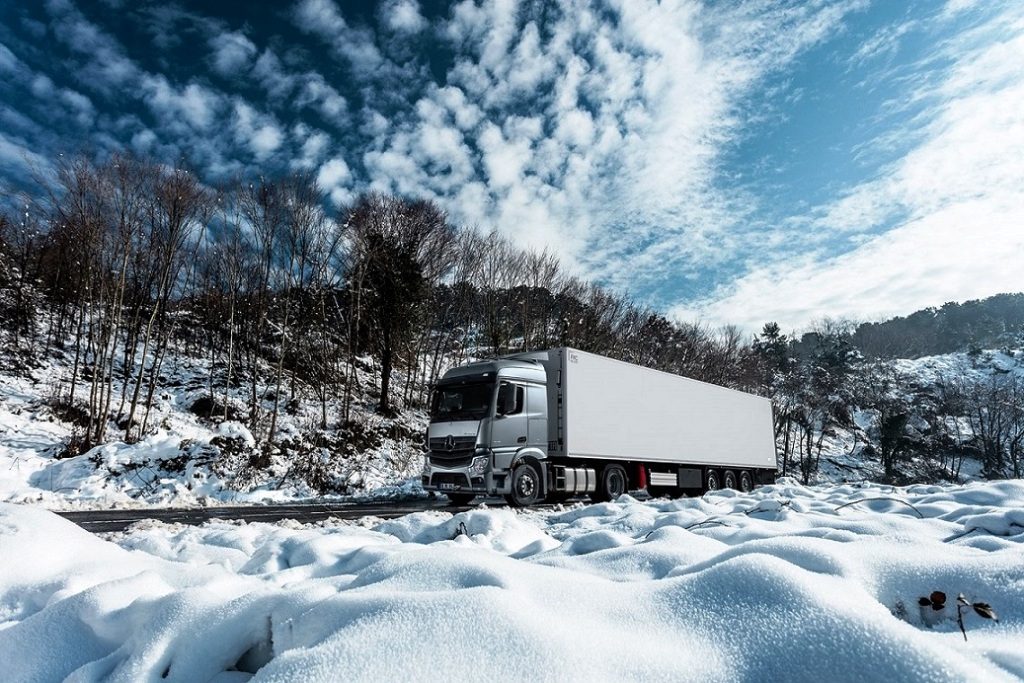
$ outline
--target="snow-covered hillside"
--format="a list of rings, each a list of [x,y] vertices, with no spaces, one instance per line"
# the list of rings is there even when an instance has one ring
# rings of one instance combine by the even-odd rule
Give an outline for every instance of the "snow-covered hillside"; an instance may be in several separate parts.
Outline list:
[[[912,414],[903,430],[910,439],[920,440],[933,427],[922,416],[929,406],[941,400],[939,386],[945,384],[983,386],[994,377],[998,379],[1013,376],[1024,382],[1024,350],[986,350],[974,354],[961,352],[893,361],[893,366],[901,377],[898,391]],[[849,427],[833,427],[825,431],[820,465],[812,481],[816,483],[877,481],[883,478],[883,467],[869,445],[878,441],[878,412],[870,409],[855,408],[852,412],[853,424]],[[901,466],[906,477],[912,480],[934,481],[938,474],[949,476],[948,472],[937,471],[935,459],[912,455]],[[982,478],[982,464],[968,449],[962,460],[957,462],[956,471],[960,482]],[[970,444],[973,437],[971,420],[961,417],[947,419],[952,442],[962,445]],[[944,457],[953,458],[948,452]]]
[[[506,680],[568,680],[1009,681],[1024,676],[1024,482],[1003,482],[944,487],[802,487],[788,481],[744,495],[724,491],[693,499],[640,502],[625,496],[615,502],[544,513],[481,509],[459,514],[421,513],[385,522],[268,525],[213,522],[197,528],[145,523],[102,540],[37,507],[0,505],[0,654],[4,681],[135,681]],[[961,593],[968,603],[988,603],[999,621],[986,620],[971,606],[962,608],[966,640],[958,628],[956,599]],[[946,595],[940,610],[918,604],[937,591]]]
[[[149,433],[134,443],[123,442],[123,433],[112,420],[108,429],[108,442],[83,453],[73,454],[80,415],[54,400],[59,391],[67,393],[70,359],[58,352],[34,369],[0,373],[0,501],[33,503],[56,509],[83,507],[198,505],[217,502],[248,503],[306,500],[313,498],[353,499],[423,496],[416,477],[421,467],[420,443],[425,416],[413,410],[393,419],[375,415],[373,399],[364,392],[355,396],[353,425],[327,430],[325,442],[315,443],[320,406],[305,386],[296,384],[296,398],[279,415],[277,449],[257,444],[249,430],[237,419],[222,420],[223,395],[215,396],[216,416],[208,418],[210,361],[181,354],[168,358],[163,371],[163,388],[156,397]],[[228,413],[244,414],[246,386],[233,389]],[[81,382],[76,393],[87,397],[89,386]],[[371,385],[367,372],[361,372],[362,385]],[[113,405],[121,401],[117,382]],[[339,399],[329,400],[333,415]],[[264,399],[268,413],[272,401]]]

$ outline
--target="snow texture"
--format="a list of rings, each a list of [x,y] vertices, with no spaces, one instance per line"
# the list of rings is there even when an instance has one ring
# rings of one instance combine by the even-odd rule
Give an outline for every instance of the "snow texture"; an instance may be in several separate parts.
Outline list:
[[[70,372],[68,358],[56,352],[37,368],[18,374],[0,371],[0,502],[31,503],[54,509],[166,506],[193,506],[330,500],[334,501],[424,498],[418,475],[423,461],[419,445],[406,436],[386,436],[392,433],[418,436],[424,432],[425,415],[412,410],[395,419],[374,415],[375,404],[366,396],[356,396],[352,416],[368,431],[385,435],[372,445],[338,444],[332,449],[307,449],[337,492],[326,493],[312,487],[293,471],[297,458],[289,453],[272,454],[267,464],[244,472],[247,454],[258,450],[252,433],[241,422],[205,419],[189,409],[199,400],[209,398],[210,361],[171,354],[165,364],[166,385],[157,393],[150,431],[134,444],[120,440],[125,433],[111,420],[107,442],[73,457],[60,457],[73,436],[81,431],[67,411],[53,407],[59,390],[66,396]],[[278,437],[300,441],[317,428],[320,407],[301,385],[297,409],[280,413]],[[245,412],[245,387],[239,387],[231,397],[232,410]],[[88,384],[79,384],[77,396],[88,396]],[[113,405],[120,403],[119,383],[115,383]],[[363,386],[371,385],[369,373],[361,371]],[[332,416],[338,414],[336,398],[329,405]],[[229,450],[239,451],[232,460]]]
[[[1024,482],[1011,481],[955,486],[802,486],[788,479],[746,495],[724,490],[695,499],[638,501],[626,495],[611,503],[536,511],[478,509],[458,514],[424,512],[389,521],[329,522],[316,525],[212,522],[198,528],[142,522],[126,532],[96,538],[42,508],[0,504],[0,654],[4,681],[135,681],[504,680],[839,681],[843,680],[1002,681],[1024,678]],[[965,614],[966,642],[956,623],[956,594],[991,604],[1000,621]],[[952,597],[940,612],[917,602],[936,590]]]

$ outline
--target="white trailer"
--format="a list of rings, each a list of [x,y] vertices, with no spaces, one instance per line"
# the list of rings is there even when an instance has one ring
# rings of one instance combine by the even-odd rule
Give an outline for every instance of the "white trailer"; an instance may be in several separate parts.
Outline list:
[[[560,374],[562,406],[558,420],[549,421],[549,432],[557,448],[548,454],[573,458],[698,464],[737,468],[776,468],[771,400],[751,394],[569,348],[563,348],[550,352],[551,359],[543,362],[551,386],[552,374],[557,382]]]
[[[555,500],[585,493],[598,500],[608,500],[628,490],[645,488],[653,494],[694,493],[724,487],[745,490],[774,481],[776,461],[771,402],[765,398],[565,347],[465,366],[446,373],[435,393],[423,481],[424,488],[446,492],[453,500],[467,501],[479,493],[504,495],[515,505],[527,505],[545,498]]]

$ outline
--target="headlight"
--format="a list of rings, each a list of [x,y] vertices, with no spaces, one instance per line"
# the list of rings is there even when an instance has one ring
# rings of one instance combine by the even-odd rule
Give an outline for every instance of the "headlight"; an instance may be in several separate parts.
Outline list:
[[[474,457],[471,463],[470,470],[470,474],[476,476],[482,476],[486,473],[489,462],[489,456],[481,456],[477,457]]]
[[[429,456],[425,456],[423,459],[423,464],[421,472],[421,476],[429,476],[431,472]]]

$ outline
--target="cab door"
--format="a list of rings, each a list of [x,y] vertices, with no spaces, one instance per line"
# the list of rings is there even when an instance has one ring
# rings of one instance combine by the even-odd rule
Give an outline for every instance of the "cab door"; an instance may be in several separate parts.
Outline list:
[[[526,393],[526,386],[503,379],[498,386],[494,420],[491,429],[491,442],[493,450],[514,450],[527,445],[529,435]]]
[[[549,438],[548,427],[548,413],[547,392],[545,387],[534,385],[527,385],[526,389],[527,397],[528,429],[528,445],[540,448],[546,452]]]

